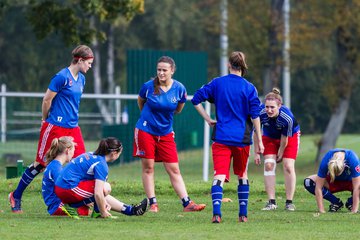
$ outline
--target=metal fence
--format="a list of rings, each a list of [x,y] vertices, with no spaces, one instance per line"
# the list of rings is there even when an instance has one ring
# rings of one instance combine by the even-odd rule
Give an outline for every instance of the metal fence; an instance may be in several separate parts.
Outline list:
[[[133,160],[131,151],[132,147],[133,130],[135,123],[139,116],[139,111],[134,111],[137,106],[136,104],[137,94],[121,94],[118,88],[115,94],[83,94],[80,108],[79,125],[81,126],[85,141],[88,140],[93,140],[108,136],[115,136],[119,137],[128,151],[121,155],[126,158],[126,162]],[[0,92],[1,104],[1,142],[3,143],[9,140],[22,140],[26,139],[33,140],[38,140],[41,115],[41,104],[44,93],[14,92],[10,92],[6,91],[6,86],[2,83]],[[191,124],[191,121],[202,121],[200,116],[198,116],[195,109],[189,103],[180,115],[175,117],[174,125],[174,129],[177,134],[177,140],[178,149],[184,151],[195,148],[203,148],[203,176],[204,182],[208,180],[209,151],[210,131],[209,127],[205,122],[199,126],[199,124]],[[103,99],[107,105],[113,106],[110,115],[113,119],[114,124],[105,124],[101,114],[98,110],[95,101],[99,99]],[[210,114],[210,105],[208,102],[205,107]],[[192,96],[190,94],[187,100],[191,100]],[[130,107],[132,111],[127,111]],[[192,118],[195,113],[196,118]]]

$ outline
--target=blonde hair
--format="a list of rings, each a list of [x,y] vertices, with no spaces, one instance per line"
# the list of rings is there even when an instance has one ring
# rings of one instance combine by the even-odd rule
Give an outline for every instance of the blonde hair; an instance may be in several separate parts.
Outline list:
[[[271,92],[266,95],[265,97],[265,101],[269,100],[270,101],[276,101],[279,105],[283,103],[283,100],[281,95],[280,94],[280,90],[278,88],[274,87]]]
[[[330,181],[331,183],[334,182],[336,176],[339,176],[343,171],[345,167],[345,163],[337,153],[338,152],[334,153],[328,164],[328,169],[330,177]]]
[[[65,152],[65,150],[69,148],[73,148],[75,145],[75,143],[73,141],[73,137],[67,136],[63,136],[65,137],[55,138],[53,139],[50,147],[45,156],[46,162],[48,163],[55,159],[57,156]]]

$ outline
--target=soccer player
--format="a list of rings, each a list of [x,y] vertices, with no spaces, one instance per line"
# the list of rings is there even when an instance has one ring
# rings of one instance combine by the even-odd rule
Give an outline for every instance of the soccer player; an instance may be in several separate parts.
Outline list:
[[[78,204],[94,199],[94,210],[91,217],[112,218],[112,214],[108,211],[112,210],[129,216],[136,215],[143,215],[146,211],[148,207],[148,199],[146,198],[137,205],[126,205],[104,191],[107,178],[108,178],[108,167],[107,163],[115,161],[120,155],[123,148],[121,143],[117,138],[109,137],[101,140],[96,151],[92,153],[91,152],[85,153],[70,161],[61,172],[55,183],[55,192],[62,202],[69,205],[64,205],[63,207],[71,217],[78,218],[77,213],[71,208],[72,204]]]
[[[188,194],[179,168],[178,157],[175,140],[175,134],[172,127],[174,114],[177,114],[181,112],[185,104],[187,95],[185,87],[179,82],[172,78],[176,68],[174,60],[167,56],[162,56],[157,63],[157,76],[152,80],[145,83],[140,90],[138,98],[138,104],[141,114],[139,119],[136,124],[134,135],[134,145],[133,156],[141,158],[142,164],[142,179],[145,192],[150,201],[150,212],[158,212],[159,208],[155,194],[154,173],[155,162],[162,162],[170,178],[170,181],[175,191],[182,202],[184,212],[200,211],[205,208],[206,204],[197,204],[191,200]]]
[[[56,195],[54,191],[55,183],[56,180],[59,175],[63,165],[71,160],[74,154],[75,148],[75,144],[72,137],[65,136],[58,138],[54,138],[48,151],[45,156],[45,160],[47,164],[47,166],[44,172],[42,183],[42,194],[44,201],[47,206],[48,213],[53,216],[60,215],[68,215],[62,210],[63,204],[61,201]],[[88,215],[89,210],[86,205],[78,209],[79,215]]]
[[[238,186],[239,212],[238,216],[240,222],[247,222],[248,212],[249,183],[247,173],[248,162],[252,140],[253,128],[255,127],[257,135],[255,139],[258,148],[254,151],[261,153],[263,150],[263,146],[260,131],[260,121],[259,117],[260,109],[260,102],[257,91],[254,85],[246,80],[243,76],[246,74],[247,66],[244,53],[238,51],[231,53],[229,59],[228,66],[230,74],[225,76],[216,78],[195,92],[192,102],[196,109],[209,125],[214,127],[212,141],[213,139],[212,150],[214,169],[214,176],[211,190],[213,210],[213,214],[212,223],[221,223],[221,206],[223,195],[223,184],[230,179],[229,175],[231,160],[233,160],[233,168],[234,172],[238,177]],[[201,103],[207,101],[215,104],[216,110],[216,120],[211,119],[204,109]]]
[[[268,93],[265,97],[265,104],[261,105],[260,119],[262,127],[263,135],[262,137],[264,146],[264,179],[265,187],[268,197],[268,201],[262,210],[273,210],[277,209],[275,197],[276,169],[276,165],[281,162],[283,163],[283,168],[285,180],[285,189],[286,195],[285,210],[291,211],[295,211],[295,206],[293,203],[293,199],[295,191],[296,180],[295,167],[295,162],[298,152],[300,141],[300,127],[291,111],[285,106],[283,104],[279,89],[273,88],[272,92]],[[261,164],[260,154],[256,153],[254,159],[257,165]]]
[[[78,121],[79,107],[81,98],[85,84],[85,76],[82,74],[85,73],[90,69],[94,59],[92,50],[88,46],[82,45],[78,45],[72,52],[72,60],[70,66],[62,69],[52,78],[42,102],[42,115],[40,135],[38,143],[37,153],[35,162],[26,169],[21,178],[16,189],[9,194],[9,200],[11,207],[12,213],[22,213],[21,202],[22,195],[26,188],[39,173],[45,169],[46,165],[44,157],[54,138],[59,138],[63,136],[72,136],[76,145],[74,155],[75,157],[85,152],[85,147],[80,127],[78,125]]]
[[[311,175],[304,179],[304,186],[307,191],[316,196],[316,200],[319,212],[321,213],[325,213],[323,202],[323,198],[330,202],[329,208],[329,212],[336,212],[341,209],[344,205],[340,198],[337,198],[334,193],[345,191],[349,191],[353,194],[347,200],[345,204],[346,208],[353,213],[357,213],[359,208],[360,184],[360,162],[358,156],[352,150],[339,148],[328,151],[327,153],[323,158],[320,164],[317,175]]]

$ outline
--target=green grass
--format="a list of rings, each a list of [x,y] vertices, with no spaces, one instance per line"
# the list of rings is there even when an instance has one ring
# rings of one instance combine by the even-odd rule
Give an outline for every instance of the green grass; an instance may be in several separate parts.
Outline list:
[[[360,226],[360,214],[349,214],[344,208],[341,212],[332,214],[328,213],[315,218],[316,207],[315,198],[304,190],[302,183],[304,177],[316,172],[318,166],[314,162],[316,151],[315,143],[319,136],[303,136],[299,157],[296,161],[297,177],[297,187],[294,202],[297,208],[296,212],[285,212],[284,208],[285,196],[281,166],[277,167],[277,201],[280,209],[272,212],[266,212],[259,210],[264,206],[266,199],[262,177],[262,166],[254,166],[252,158],[249,165],[250,194],[249,205],[249,223],[237,223],[237,208],[236,177],[232,174],[231,182],[224,185],[224,196],[233,199],[232,203],[223,203],[222,209],[223,217],[223,223],[215,225],[211,223],[212,210],[211,205],[210,188],[211,182],[202,182],[202,156],[199,150],[179,153],[180,166],[190,197],[197,202],[207,204],[207,208],[203,212],[189,213],[183,213],[181,204],[173,190],[161,163],[156,165],[156,190],[160,208],[160,213],[148,213],[140,217],[129,217],[115,213],[120,218],[115,220],[84,218],[78,221],[65,217],[51,217],[47,214],[45,206],[41,197],[41,177],[37,177],[25,192],[23,199],[24,214],[18,215],[11,213],[8,205],[7,194],[16,187],[19,178],[6,180],[3,173],[0,174],[0,239],[100,239],[208,239],[319,239],[354,238],[359,236],[357,230]],[[113,195],[126,203],[134,203],[140,201],[144,196],[141,180],[141,166],[140,161],[128,164],[114,166],[110,168],[109,180],[112,185]],[[11,150],[21,152],[26,162],[30,163],[35,153],[36,143],[9,142],[5,144],[0,144],[0,155]],[[338,142],[338,147],[347,147],[359,152],[360,148],[360,135],[343,135]],[[344,200],[349,196],[348,192],[337,195]],[[96,143],[91,143],[89,150],[96,148]]]

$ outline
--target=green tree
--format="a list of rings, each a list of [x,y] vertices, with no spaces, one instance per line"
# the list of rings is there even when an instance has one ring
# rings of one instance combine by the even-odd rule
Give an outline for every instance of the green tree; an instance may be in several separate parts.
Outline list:
[[[104,42],[108,42],[107,67],[108,90],[114,90],[114,48],[113,46],[114,40],[113,30],[120,17],[130,21],[135,15],[144,12],[144,0],[123,0],[119,1],[101,0],[79,0],[57,1],[43,0],[45,1],[30,1],[28,13],[28,18],[33,28],[36,35],[39,39],[43,39],[52,33],[60,33],[65,44],[70,45],[82,43],[91,44],[94,52],[95,61],[93,65],[94,83],[94,93],[102,93],[103,82],[101,76],[101,58],[100,44]],[[109,108],[102,99],[97,99],[97,104],[106,123],[113,123]]]

